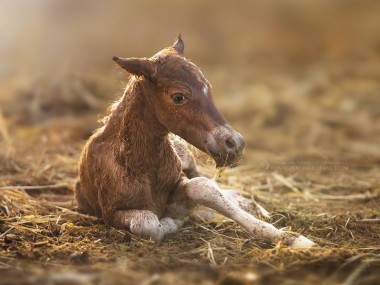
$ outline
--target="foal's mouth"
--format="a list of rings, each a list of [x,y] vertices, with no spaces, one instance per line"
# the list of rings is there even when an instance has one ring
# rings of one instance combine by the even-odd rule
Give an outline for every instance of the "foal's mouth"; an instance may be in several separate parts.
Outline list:
[[[242,156],[242,152],[230,152],[222,153],[216,152],[207,148],[206,147],[206,152],[212,157],[216,164],[216,167],[219,168],[227,167],[232,168],[236,167]]]

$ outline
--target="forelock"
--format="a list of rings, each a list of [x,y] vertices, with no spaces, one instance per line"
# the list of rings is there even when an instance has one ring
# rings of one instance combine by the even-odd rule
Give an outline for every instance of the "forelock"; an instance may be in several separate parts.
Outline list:
[[[208,84],[208,82],[201,70],[192,62],[186,58],[177,54],[170,54],[164,53],[166,54],[160,54],[156,59],[161,67],[161,69],[164,74],[167,73],[170,75],[174,72],[178,74],[184,74],[185,77],[191,78],[195,78],[199,83],[204,84]]]

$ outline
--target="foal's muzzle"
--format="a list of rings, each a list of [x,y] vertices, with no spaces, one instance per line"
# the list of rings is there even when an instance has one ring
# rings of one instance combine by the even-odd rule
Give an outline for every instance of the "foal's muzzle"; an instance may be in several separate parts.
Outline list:
[[[242,156],[243,151],[245,144],[244,139],[240,134],[229,127],[222,126],[215,129],[209,134],[206,143],[205,148],[209,155],[212,156],[216,163],[216,167],[231,167],[235,166],[240,160]]]

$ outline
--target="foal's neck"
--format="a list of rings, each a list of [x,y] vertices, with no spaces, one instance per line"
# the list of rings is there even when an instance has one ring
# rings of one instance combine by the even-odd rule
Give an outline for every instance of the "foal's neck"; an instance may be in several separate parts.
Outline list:
[[[169,144],[168,137],[168,131],[158,120],[154,112],[154,108],[149,101],[149,96],[157,94],[148,94],[155,91],[149,87],[149,83],[133,78],[132,78],[126,89],[125,93],[117,105],[109,121],[112,126],[112,132],[117,133],[120,145],[119,155],[122,162],[135,168],[139,168],[144,166],[150,165],[154,166],[162,158],[159,157],[160,151],[165,144]]]

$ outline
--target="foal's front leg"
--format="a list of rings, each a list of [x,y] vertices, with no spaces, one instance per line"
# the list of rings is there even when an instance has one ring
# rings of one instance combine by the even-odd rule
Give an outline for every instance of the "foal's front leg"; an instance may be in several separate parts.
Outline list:
[[[221,192],[216,183],[205,178],[201,177],[190,179],[184,179],[179,186],[179,191],[184,191],[189,199],[204,206],[214,209],[225,216],[235,221],[255,237],[264,240],[268,240],[273,243],[281,241],[286,245],[296,247],[311,247],[314,243],[305,237],[295,233],[282,231],[269,224],[254,217],[240,208],[229,199]]]
[[[248,199],[239,194],[236,190],[230,189],[226,189],[228,190],[222,190],[223,194],[228,198],[236,205],[245,211],[250,213],[254,213],[260,217],[262,217],[268,219],[270,216],[269,212],[254,200],[252,199]]]

